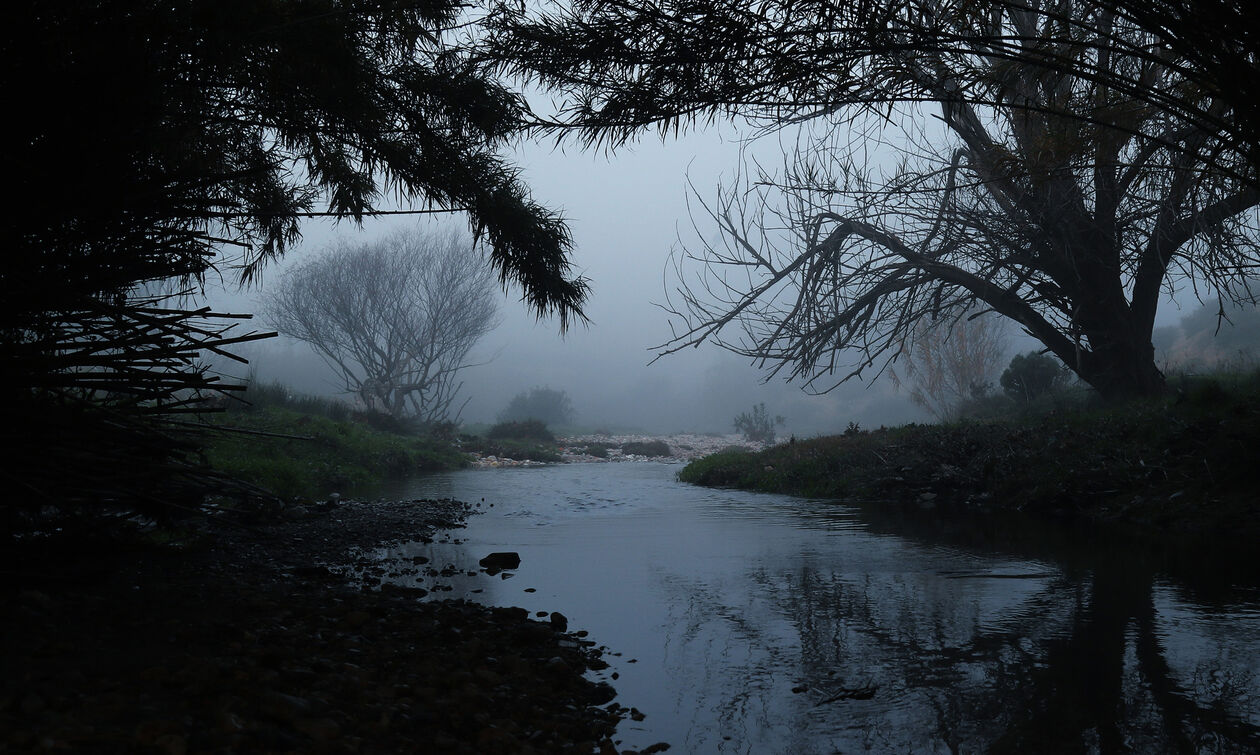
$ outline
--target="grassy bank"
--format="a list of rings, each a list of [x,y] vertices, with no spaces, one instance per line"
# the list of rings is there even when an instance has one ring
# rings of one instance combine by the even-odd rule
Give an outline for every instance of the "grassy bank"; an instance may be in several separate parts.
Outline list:
[[[366,494],[384,480],[421,472],[455,468],[467,464],[467,457],[448,441],[375,427],[339,403],[313,397],[290,395],[277,386],[263,386],[246,394],[252,404],[231,407],[227,412],[208,416],[210,424],[226,430],[210,432],[206,454],[213,468],[264,488],[286,499],[295,497],[321,498],[334,491],[351,496]]]
[[[858,431],[778,445],[759,453],[730,450],[691,463],[679,475],[684,482],[817,497],[910,501],[933,507],[959,505],[986,511],[999,507],[1069,518],[1127,523],[1149,528],[1245,533],[1260,532],[1260,506],[1254,467],[1260,442],[1260,373],[1241,378],[1201,379],[1179,383],[1169,397],[1115,407],[994,420]]]

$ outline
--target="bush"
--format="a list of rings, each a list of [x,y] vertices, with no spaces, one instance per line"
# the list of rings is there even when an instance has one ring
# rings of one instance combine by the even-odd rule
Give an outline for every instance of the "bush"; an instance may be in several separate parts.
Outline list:
[[[656,440],[644,442],[631,442],[623,444],[622,449],[623,454],[630,455],[637,455],[651,457],[655,457],[672,456],[672,451],[664,441]]]
[[[1000,383],[1005,393],[1013,399],[1026,403],[1067,384],[1071,375],[1070,371],[1053,357],[1034,351],[1015,356],[1008,367],[1001,376]]]
[[[742,433],[746,440],[773,445],[776,438],[776,425],[782,425],[785,421],[782,416],[777,416],[771,419],[763,403],[758,403],[753,409],[751,413],[742,413],[734,418],[734,427],[736,431]]]
[[[535,419],[501,422],[490,428],[486,435],[487,439],[496,440],[510,439],[515,440],[527,440],[548,443],[554,443],[556,438],[542,421]]]
[[[608,457],[609,450],[610,446],[602,443],[590,443],[585,446],[584,453],[594,457],[603,459]]]

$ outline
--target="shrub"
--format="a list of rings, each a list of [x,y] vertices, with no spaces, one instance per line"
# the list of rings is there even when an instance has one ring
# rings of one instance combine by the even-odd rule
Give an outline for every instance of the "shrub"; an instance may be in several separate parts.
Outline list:
[[[530,440],[538,442],[554,443],[556,439],[543,422],[535,419],[501,422],[490,428],[486,435],[487,439],[496,440],[510,439],[515,440]]]
[[[1016,401],[1029,402],[1055,389],[1066,385],[1070,378],[1070,371],[1053,357],[1033,351],[1015,356],[1000,378],[1000,383],[1005,393]]]
[[[636,455],[652,457],[672,456],[671,449],[664,441],[656,440],[643,442],[630,442],[623,444],[622,449],[623,454],[630,455]]]
[[[743,434],[744,438],[749,441],[760,442],[770,445],[774,444],[776,437],[775,425],[782,425],[785,421],[782,416],[777,416],[771,419],[763,403],[758,403],[753,409],[751,413],[742,413],[735,417],[734,424],[735,430]]]
[[[602,443],[588,443],[584,449],[584,453],[591,456],[602,459],[608,457],[609,450],[610,446]]]

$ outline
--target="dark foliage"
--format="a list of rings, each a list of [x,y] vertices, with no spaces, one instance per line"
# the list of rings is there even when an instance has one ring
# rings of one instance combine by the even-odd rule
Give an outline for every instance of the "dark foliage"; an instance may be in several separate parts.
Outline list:
[[[170,279],[196,283],[225,263],[247,281],[297,240],[300,219],[319,214],[359,220],[373,213],[385,190],[431,210],[466,212],[476,238],[486,241],[502,283],[518,283],[536,313],[557,315],[562,329],[580,318],[587,283],[570,274],[568,230],[558,215],[536,204],[498,149],[518,131],[525,111],[519,97],[480,71],[449,38],[463,7],[448,0],[395,4],[369,0],[249,1],[76,0],[62,3],[20,2],[9,8],[0,42],[0,97],[13,105],[2,160],[11,195],[22,198],[21,208],[4,215],[5,261],[0,268],[0,364],[3,371],[5,447],[26,446],[29,456],[8,456],[0,472],[15,504],[31,509],[94,499],[126,506],[194,505],[196,482],[220,485],[197,461],[194,442],[169,420],[172,411],[194,408],[199,395],[222,387],[194,361],[198,349],[217,350],[261,335],[232,331],[232,321],[146,295],[143,285]]]
[[[981,422],[971,421],[940,425],[915,425],[803,440],[754,453],[732,449],[690,463],[679,475],[684,482],[819,497],[908,502],[933,506],[957,505],[984,511],[1012,510],[1098,522],[1115,521],[1182,534],[1198,528],[1254,537],[1260,516],[1251,468],[1252,450],[1260,439],[1260,372],[1246,375],[1187,381],[1175,398],[1156,398],[1077,411],[1064,411]]]
[[[622,453],[626,455],[634,455],[650,457],[663,457],[670,456],[672,453],[668,444],[660,440],[654,440],[650,441],[633,441],[622,444]]]
[[[486,437],[493,440],[519,440],[554,443],[556,438],[542,421],[530,419],[532,420],[501,422],[491,427],[487,432]]]
[[[1052,357],[1035,351],[1031,351],[1014,357],[1000,378],[1001,387],[1007,396],[1021,402],[1030,402],[1066,384],[1071,373]]]
[[[563,326],[579,315],[586,284],[567,277],[569,234],[558,216],[533,202],[513,169],[495,150],[517,131],[524,111],[518,96],[476,71],[467,56],[446,39],[462,7],[447,0],[395,5],[363,0],[300,2],[83,0],[64,3],[18,3],[5,28],[3,93],[7,102],[22,103],[21,118],[12,119],[5,165],[17,195],[40,199],[8,217],[11,243],[1,292],[17,312],[55,310],[82,297],[125,289],[137,281],[203,273],[225,245],[238,248],[245,280],[298,239],[299,219],[314,212],[359,220],[373,213],[383,185],[408,200],[467,212],[476,237],[487,239],[502,280],[519,283],[536,312],[557,314]]]
[[[604,459],[608,457],[611,446],[601,443],[588,443],[582,450],[583,453],[598,458]]]

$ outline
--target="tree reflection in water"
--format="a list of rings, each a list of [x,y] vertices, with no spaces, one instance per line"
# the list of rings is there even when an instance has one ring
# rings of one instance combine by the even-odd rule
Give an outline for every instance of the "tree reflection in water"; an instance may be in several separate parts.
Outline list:
[[[1014,534],[998,526],[954,538],[953,547],[978,547],[991,558],[996,539],[1023,566],[1018,574],[962,571],[916,575],[904,570],[843,569],[832,559],[802,558],[797,568],[777,573],[751,565],[743,588],[662,574],[676,614],[667,638],[670,665],[687,668],[710,710],[697,710],[697,717],[715,717],[724,740],[706,740],[714,726],[693,725],[691,741],[675,743],[684,751],[809,752],[866,750],[900,752],[1252,752],[1260,750],[1257,668],[1260,637],[1218,636],[1220,623],[1199,625],[1187,618],[1196,612],[1225,610],[1236,598],[1214,577],[1202,581],[1213,589],[1201,594],[1192,578],[1173,589],[1167,579],[1171,564],[1191,562],[1184,554],[1157,554],[1104,541],[1074,542],[1072,533]],[[867,525],[913,538],[905,520],[881,521],[875,513]],[[955,521],[944,527],[919,521],[933,545],[952,527],[964,534],[967,526]],[[869,684],[878,690],[871,700],[835,699],[838,693]],[[1243,580],[1247,604],[1255,605],[1254,583]],[[741,669],[737,683],[717,677],[730,668]],[[783,668],[797,668],[797,679],[785,678]],[[1048,566],[1029,573],[1029,559]]]

